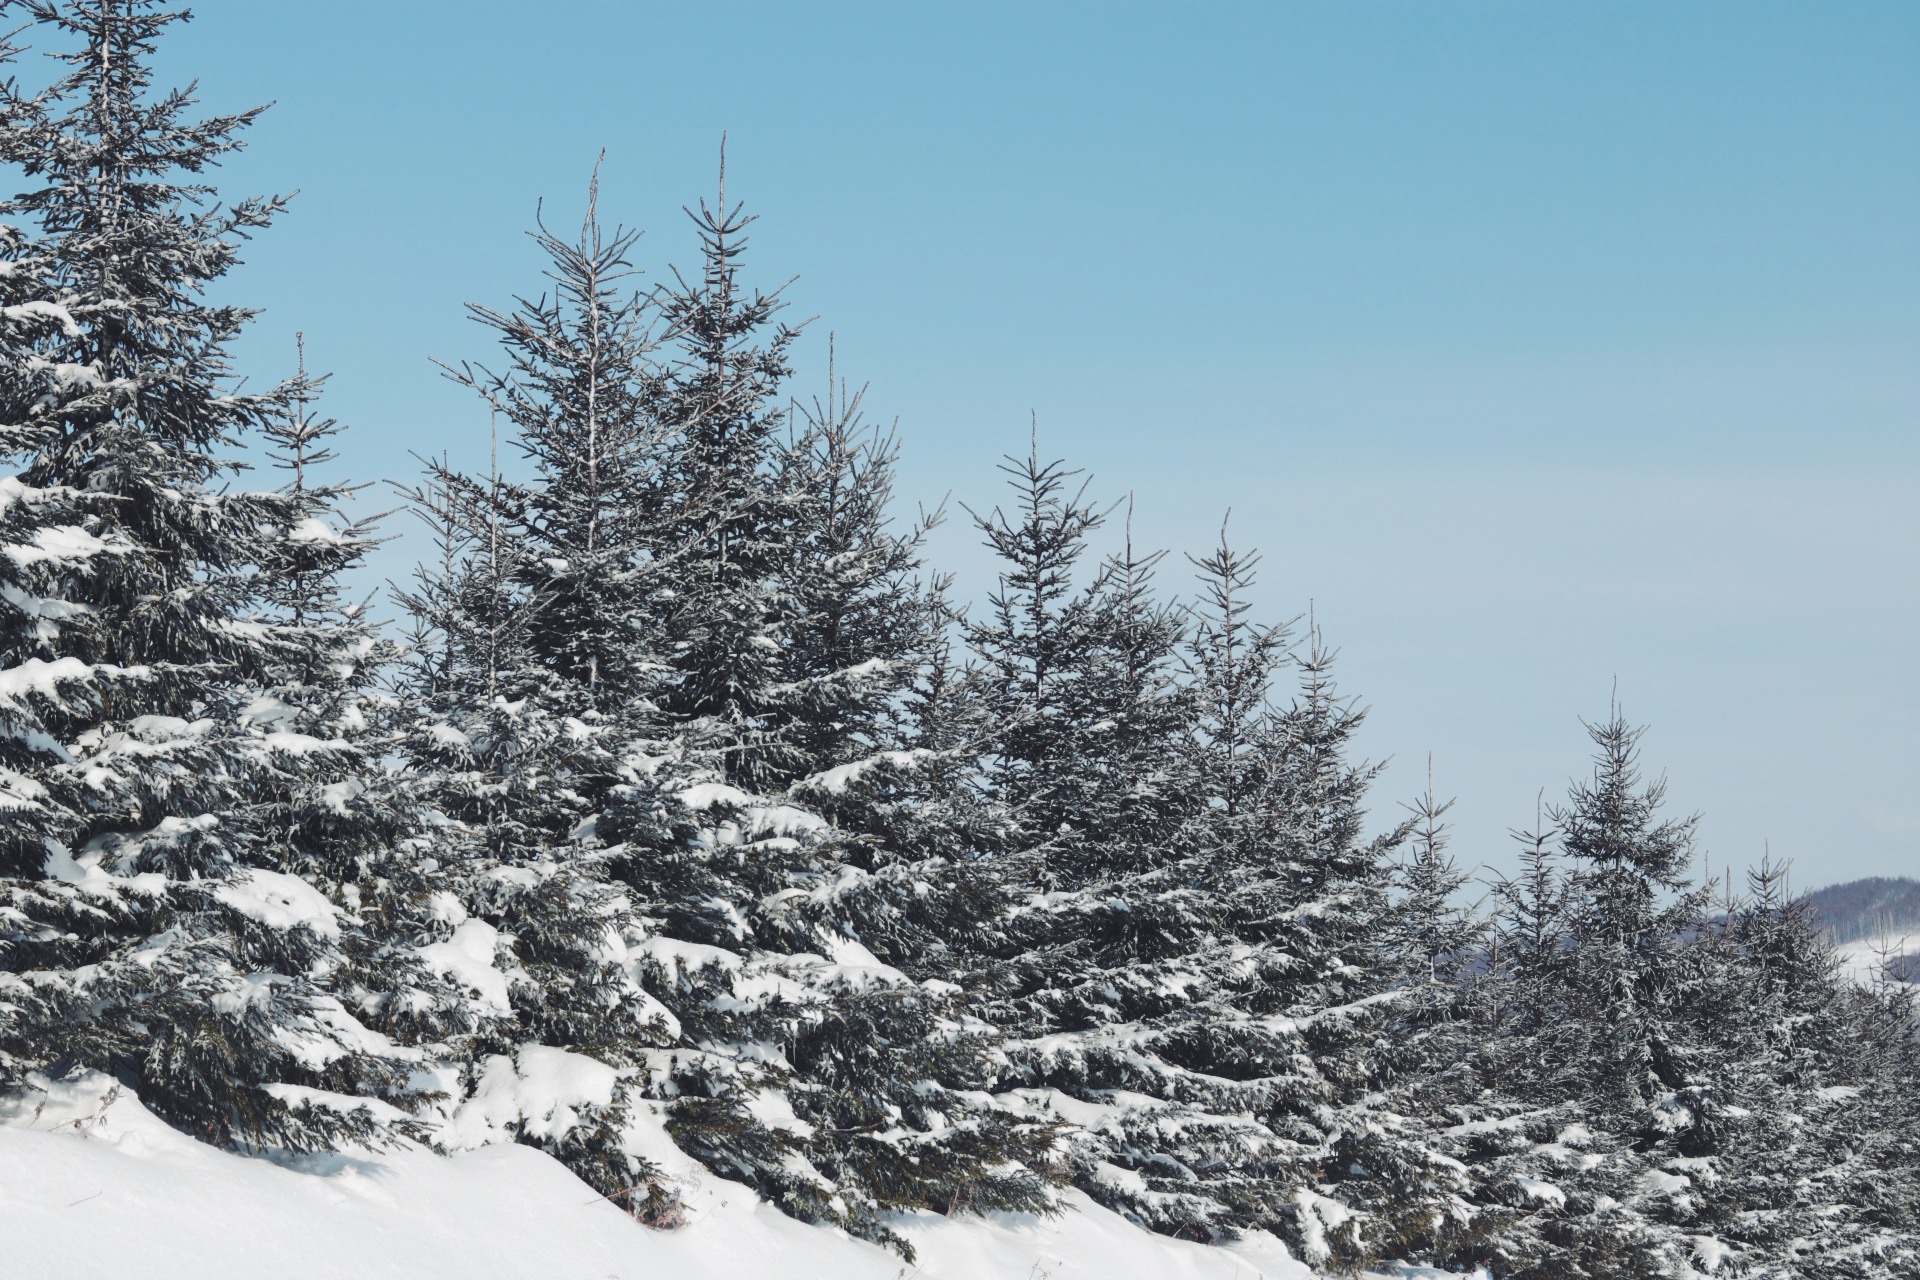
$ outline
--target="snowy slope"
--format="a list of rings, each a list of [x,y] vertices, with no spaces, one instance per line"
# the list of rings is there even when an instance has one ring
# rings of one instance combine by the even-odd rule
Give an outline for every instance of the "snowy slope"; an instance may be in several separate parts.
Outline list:
[[[1844,973],[1856,982],[1869,984],[1885,975],[1899,977],[1912,971],[1900,962],[1901,957],[1920,956],[1920,931],[1863,938],[1841,944],[1834,951]]]
[[[1224,1251],[1148,1234],[1075,1194],[1072,1212],[1053,1220],[911,1218],[903,1228],[921,1254],[916,1267],[873,1245],[788,1219],[741,1185],[714,1178],[669,1150],[659,1153],[680,1178],[692,1212],[689,1224],[673,1232],[648,1231],[602,1200],[545,1154],[509,1143],[445,1158],[419,1148],[360,1157],[322,1156],[291,1167],[221,1152],[174,1131],[102,1076],[0,1104],[0,1272],[10,1280],[143,1277],[147,1280],[398,1278],[409,1280],[1057,1280],[1307,1280],[1311,1273],[1268,1237]]]

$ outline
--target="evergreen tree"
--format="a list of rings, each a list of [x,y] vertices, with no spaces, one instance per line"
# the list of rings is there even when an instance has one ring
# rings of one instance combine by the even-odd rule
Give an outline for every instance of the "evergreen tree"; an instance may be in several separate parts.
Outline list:
[[[1066,872],[1075,884],[1096,884],[1154,869],[1179,842],[1180,829],[1193,809],[1197,784],[1186,748],[1197,712],[1191,687],[1181,680],[1180,650],[1188,638],[1188,622],[1178,607],[1157,598],[1154,579],[1165,552],[1140,552],[1133,541],[1131,498],[1122,549],[1105,560],[1086,598],[1089,641],[1075,693],[1077,792],[1070,853],[1064,858]],[[1144,915],[1131,928],[1155,929]]]
[[[988,620],[971,628],[983,665],[982,703],[996,726],[985,781],[1012,824],[1011,841],[996,858],[1001,885],[1016,907],[987,979],[993,1017],[1012,1031],[1007,1084],[1022,1105],[1075,1122],[1075,1181],[1102,1201],[1157,1229],[1210,1235],[1216,1206],[1189,1187],[1149,1186],[1146,1177],[1170,1171],[1169,1134],[1184,1130],[1197,1140],[1234,1122],[1203,1113],[1159,1054],[1154,1027],[1186,1005],[1200,979],[1190,960],[1208,928],[1211,902],[1194,888],[1195,870],[1181,836],[1191,799],[1184,749],[1195,706],[1179,676],[1185,619],[1153,594],[1154,570],[1163,556],[1138,552],[1130,535],[1082,590],[1071,576],[1102,516],[1067,486],[1073,473],[1033,457],[1004,466],[1017,497],[1012,517],[999,509],[977,522],[1004,564]]]
[[[1470,878],[1449,853],[1450,831],[1444,819],[1454,803],[1437,799],[1429,774],[1428,788],[1410,807],[1414,825],[1396,879],[1401,903],[1388,944],[1389,952],[1401,956],[1409,992],[1402,1002],[1402,1018],[1407,1027],[1462,1032],[1472,1007],[1476,968],[1487,943],[1487,929],[1458,899]],[[1434,1055],[1441,1064],[1450,1064],[1462,1056],[1456,1049]]]
[[[792,373],[789,352],[800,331],[776,319],[785,305],[778,295],[746,290],[740,279],[747,229],[755,219],[727,201],[723,152],[717,203],[688,211],[701,243],[701,272],[695,280],[678,275],[660,299],[664,321],[676,347],[656,410],[676,435],[669,479],[678,498],[676,537],[686,556],[668,618],[669,656],[676,676],[669,708],[678,721],[698,725],[702,745],[721,752],[728,784],[769,791],[801,775],[805,762],[778,731],[788,704],[808,694],[780,677],[794,609],[781,570],[790,562],[786,536],[791,508],[801,497],[775,484],[789,422],[782,389]]]
[[[800,775],[788,788],[789,797],[823,816],[818,848],[839,864],[807,906],[810,933],[782,930],[782,944],[804,951],[818,945],[821,925],[836,956],[855,948],[880,962],[831,979],[832,1014],[808,1018],[792,1049],[800,1113],[823,1134],[875,1135],[819,1145],[817,1165],[858,1172],[854,1185],[889,1190],[893,1207],[1047,1210],[1055,1127],[1021,1118],[983,1100],[1000,1072],[1000,1035],[969,1012],[955,979],[961,959],[997,924],[1005,905],[980,856],[995,836],[962,775],[985,732],[966,731],[946,631],[952,622],[943,579],[920,580],[920,549],[938,511],[895,533],[890,520],[895,441],[861,423],[859,397],[834,386],[830,357],[829,396],[813,404],[773,483],[789,500],[782,671],[789,694],[769,723]]]
[[[1225,757],[1211,769],[1221,796],[1209,812],[1211,889],[1227,907],[1222,942],[1209,957],[1223,993],[1181,1046],[1188,1062],[1228,1079],[1259,1082],[1258,1117],[1279,1142],[1255,1168],[1259,1175],[1235,1209],[1240,1220],[1277,1229],[1308,1261],[1347,1265],[1388,1256],[1461,1212],[1459,1171],[1439,1156],[1419,1120],[1392,1110],[1390,1088],[1396,1081],[1392,1034],[1400,959],[1387,951],[1398,928],[1390,861],[1412,830],[1405,822],[1369,839],[1364,832],[1366,792],[1380,767],[1350,760],[1351,743],[1366,714],[1338,692],[1331,675],[1334,658],[1315,628],[1292,658],[1300,680],[1296,697],[1267,717],[1244,770]],[[1210,700],[1223,709],[1234,703],[1223,689]],[[1230,739],[1222,729],[1212,747],[1223,754]],[[1212,631],[1225,635],[1225,617],[1215,615]]]
[[[1225,546],[1202,561],[1203,597],[1190,625],[1151,600],[1149,561],[1127,549],[1084,595],[1071,592],[1070,574],[1096,513],[1065,493],[1063,468],[1008,467],[1021,498],[1020,516],[981,522],[1007,565],[989,623],[974,628],[1004,729],[988,774],[1017,823],[1032,904],[1017,915],[1012,941],[1029,955],[999,968],[992,1009],[1018,1036],[1008,1047],[1019,1098],[1079,1123],[1076,1179],[1096,1198],[1151,1228],[1207,1238],[1256,1227],[1281,1231],[1313,1260],[1362,1260],[1397,1243],[1404,1223],[1457,1211],[1457,1181],[1414,1122],[1375,1103],[1394,1066],[1382,1047],[1393,968],[1384,951],[1394,916],[1385,859],[1405,832],[1364,840],[1359,806],[1373,769],[1343,760],[1360,715],[1333,693],[1319,648],[1299,660],[1308,682],[1292,708],[1274,707],[1271,681],[1286,657],[1284,632],[1258,627],[1247,614],[1254,562]]]
[[[1485,1088],[1476,1122],[1459,1128],[1457,1154],[1476,1170],[1483,1202],[1502,1227],[1471,1256],[1515,1276],[1663,1275],[1692,1264],[1701,1227],[1699,1187],[1715,1182],[1732,1112],[1699,1011],[1710,1004],[1713,968],[1703,912],[1707,894],[1688,886],[1695,818],[1661,819],[1664,783],[1642,781],[1636,756],[1639,736],[1616,709],[1607,721],[1588,728],[1596,749],[1593,777],[1573,783],[1566,805],[1548,810],[1553,829],[1531,835],[1522,879],[1502,885],[1489,1044],[1477,1064]]]
[[[1223,523],[1219,545],[1204,558],[1190,558],[1201,582],[1201,597],[1194,611],[1195,629],[1187,657],[1201,711],[1190,742],[1197,784],[1203,801],[1202,820],[1212,843],[1234,849],[1259,838],[1273,811],[1258,802],[1271,763],[1261,738],[1270,721],[1273,681],[1288,659],[1289,628],[1264,626],[1252,620],[1250,594],[1255,582],[1260,557],[1238,551],[1229,543]]]
[[[864,390],[851,394],[838,378],[830,342],[827,396],[802,412],[795,436],[778,456],[770,488],[786,498],[786,526],[778,575],[788,617],[782,629],[781,682],[790,691],[768,728],[790,757],[788,782],[854,764],[898,745],[904,733],[901,698],[926,660],[947,618],[940,581],[923,582],[922,548],[942,512],[924,513],[905,530],[893,527],[893,476],[899,448],[894,433],[876,430],[863,419]]]
[[[289,750],[299,753],[303,769],[266,771],[257,804],[259,819],[282,851],[278,868],[320,888],[340,908],[342,961],[332,985],[357,1016],[401,1041],[447,1053],[498,1015],[438,972],[431,959],[442,935],[447,878],[428,856],[432,837],[421,821],[416,790],[384,760],[402,733],[400,706],[383,686],[398,653],[370,618],[365,603],[346,597],[342,584],[377,543],[373,520],[348,518],[343,506],[365,487],[325,480],[340,424],[313,412],[326,378],[308,375],[302,336],[298,372],[284,387],[284,412],[264,421],[260,431],[274,465],[289,475],[282,492],[289,505],[287,525],[262,531],[260,627],[279,642],[270,659],[267,685],[247,709],[248,720],[266,735],[266,763]]]
[[[973,521],[1002,564],[997,588],[989,597],[989,618],[968,626],[969,641],[982,666],[988,714],[1000,723],[989,762],[988,786],[1025,833],[1021,857],[1032,866],[1025,880],[1041,888],[1057,888],[1075,879],[1076,823],[1094,786],[1075,775],[1075,765],[1086,753],[1077,739],[1092,723],[1080,689],[1096,643],[1092,595],[1076,587],[1072,575],[1086,551],[1086,538],[1105,518],[1085,501],[1085,484],[1069,489],[1077,473],[1058,461],[1043,464],[1032,450],[1026,459],[1007,458],[1000,466],[1016,496],[1011,516],[998,507]]]
[[[1422,1126],[1424,1143],[1447,1160],[1462,1130],[1472,1132],[1504,1117],[1496,1098],[1489,1097],[1477,1068],[1485,1051],[1486,1005],[1492,984],[1487,968],[1490,925],[1458,900],[1469,879],[1448,852],[1449,832],[1444,818],[1453,803],[1435,797],[1429,763],[1429,787],[1410,807],[1414,827],[1397,873],[1398,906],[1385,939],[1384,955],[1395,958],[1400,987],[1387,1044],[1390,1110]],[[1507,1224],[1499,1205],[1482,1202],[1472,1178],[1453,1176],[1450,1201],[1427,1217],[1393,1215],[1401,1225],[1398,1242],[1374,1242],[1376,1251],[1390,1251],[1404,1260],[1450,1263],[1468,1257]]]
[[[1427,1095],[1444,1127],[1444,1150],[1471,1169],[1475,1180],[1473,1223],[1465,1238],[1436,1239],[1433,1261],[1455,1267],[1491,1265],[1518,1274],[1551,1274],[1554,1267],[1577,1268],[1588,1258],[1617,1259],[1629,1238],[1622,1224],[1591,1212],[1602,1193],[1567,1184],[1608,1158],[1612,1139],[1593,1132],[1572,1027],[1577,1009],[1566,986],[1571,943],[1567,918],[1568,880],[1543,809],[1531,829],[1512,833],[1521,846],[1521,875],[1495,883],[1491,937],[1468,1033],[1477,1037],[1452,1073],[1435,1077]],[[1588,1215],[1567,1217],[1556,1212],[1569,1204]]]
[[[22,841],[7,872],[4,968],[15,972],[4,1032],[11,1072],[96,1069],[120,1075],[158,1115],[213,1142],[299,1147],[384,1139],[412,1102],[409,1064],[326,990],[352,922],[306,878],[276,797],[319,792],[338,778],[344,757],[333,741],[284,726],[273,690],[288,668],[315,656],[303,631],[275,624],[264,579],[270,548],[311,513],[292,495],[222,491],[234,468],[219,452],[284,413],[287,391],[234,392],[227,350],[251,313],[202,299],[236,262],[238,242],[271,220],[283,203],[270,198],[209,207],[212,188],[188,181],[234,149],[257,111],[194,121],[187,92],[151,93],[150,65],[159,38],[181,16],[140,0],[78,0],[25,6],[43,33],[79,46],[55,56],[67,67],[45,91],[0,88],[0,155],[34,185],[0,209],[36,228],[6,245],[39,297],[8,333],[8,444],[16,450],[23,535],[69,531],[45,557],[15,549],[34,625],[13,630],[13,664],[27,746],[16,785],[36,801],[38,861]]]
[[[671,1047],[684,1027],[647,987],[663,988],[650,953],[647,909],[665,877],[693,875],[696,887],[678,901],[711,900],[709,881],[681,865],[632,856],[628,845],[672,830],[660,807],[697,773],[658,740],[656,594],[666,590],[670,557],[658,556],[666,516],[652,416],[647,303],[630,285],[633,232],[604,232],[597,218],[597,175],[579,236],[567,241],[541,226],[533,236],[549,260],[552,292],[502,311],[474,305],[473,318],[497,334],[509,365],[499,372],[464,364],[449,374],[479,394],[533,469],[530,481],[470,475],[438,462],[412,500],[434,529],[440,556],[400,598],[416,620],[409,754],[421,786],[441,821],[433,852],[454,886],[435,957],[498,1005],[499,1031],[479,1044],[463,1083],[470,1096],[454,1127],[470,1142],[500,1133],[550,1150],[601,1192],[644,1217],[670,1212],[671,1198],[633,1138],[637,1103],[653,1069],[655,1051]],[[559,1053],[585,1056],[614,1069],[601,1092],[566,1121],[513,1111],[514,1080],[555,1070]],[[636,863],[652,873],[648,899],[637,899],[625,876]]]
[[[1719,1093],[1713,1146],[1684,1165],[1692,1195],[1694,1254],[1710,1253],[1744,1276],[1910,1275],[1920,1270],[1913,1101],[1914,1023],[1910,1000],[1890,990],[1863,989],[1843,976],[1805,903],[1788,897],[1784,867],[1767,859],[1749,875],[1749,894],[1696,941],[1712,965],[1695,1017]]]
[[[936,847],[901,843],[903,799],[918,790],[921,755],[903,708],[945,621],[937,590],[915,584],[926,520],[897,533],[890,525],[893,446],[861,425],[857,400],[837,392],[795,424],[781,398],[796,330],[777,321],[782,303],[739,282],[749,216],[726,202],[723,170],[719,203],[691,212],[702,246],[702,273],[663,294],[662,312],[678,343],[657,409],[674,434],[669,471],[680,491],[676,532],[686,563],[664,620],[674,685],[664,704],[680,739],[723,760],[700,845],[723,868],[754,965],[798,983],[790,1016],[787,1098],[798,1122],[782,1130],[796,1157],[756,1163],[749,1177],[802,1216],[831,1219],[904,1248],[881,1218],[891,1208],[1046,1208],[1044,1183],[1031,1169],[1047,1160],[1052,1130],[976,1104],[990,1074],[994,1035],[962,1012],[950,982],[914,983],[892,963],[929,950],[936,920],[978,909],[979,887]],[[703,1138],[684,1120],[676,1132],[718,1161],[735,1140]],[[796,1184],[795,1167],[815,1180]]]
[[[1642,782],[1637,767],[1637,744],[1642,731],[1630,728],[1616,709],[1610,720],[1589,730],[1597,748],[1593,780],[1575,783],[1566,806],[1554,812],[1565,855],[1573,866],[1567,915],[1574,940],[1569,981],[1579,995],[1590,997],[1587,1054],[1595,1084],[1610,1092],[1609,1103],[1627,1116],[1686,1086],[1683,1033],[1673,1029],[1679,954],[1705,905],[1701,893],[1686,893],[1696,818],[1656,820],[1665,792],[1664,781]]]
[[[110,503],[65,486],[39,487],[9,474],[0,483],[0,700],[0,801],[8,819],[0,833],[0,1056],[0,1090],[19,1088],[35,1068],[52,1060],[38,1037],[85,1024],[87,998],[72,973],[89,953],[78,941],[124,924],[125,906],[118,895],[84,894],[67,881],[45,875],[46,863],[84,819],[44,778],[69,756],[56,734],[64,723],[97,714],[106,698],[128,699],[147,673],[110,664],[88,663],[63,652],[63,633],[89,625],[89,607],[59,595],[68,579],[91,574],[94,560],[127,554],[132,546],[100,517]],[[70,384],[37,349],[51,334],[72,337],[80,327],[60,301],[50,258],[40,257],[20,230],[7,226],[0,234],[7,269],[0,280],[0,446],[11,460],[33,456],[55,436],[54,419],[34,408],[60,404]]]
[[[1693,1220],[1692,1182],[1713,1168],[1692,1162],[1710,1159],[1717,1146],[1722,1099],[1686,1008],[1699,992],[1699,949],[1692,943],[1703,923],[1707,894],[1690,886],[1696,818],[1660,819],[1665,781],[1641,779],[1636,756],[1641,731],[1629,726],[1617,708],[1607,721],[1589,728],[1596,747],[1594,776],[1573,786],[1566,805],[1552,813],[1570,869],[1567,918],[1571,938],[1567,980],[1574,1009],[1572,1052],[1585,1071],[1583,1095],[1596,1133],[1615,1135],[1624,1148],[1610,1162],[1609,1180],[1622,1212],[1638,1218],[1638,1248],[1670,1265],[1688,1246],[1682,1238]]]
[[[910,948],[913,923],[893,905],[918,896],[901,857],[852,820],[865,812],[846,786],[868,764],[888,768],[887,705],[821,695],[856,688],[848,668],[913,670],[905,648],[924,607],[908,589],[914,545],[884,531],[889,453],[870,451],[847,416],[717,478],[715,448],[762,449],[750,427],[716,437],[682,419],[688,393],[648,353],[645,298],[612,293],[633,237],[601,235],[591,211],[577,244],[539,235],[554,264],[556,296],[477,316],[500,333],[514,363],[504,375],[464,366],[456,376],[482,392],[534,466],[526,483],[436,468],[421,505],[441,526],[445,552],[407,601],[427,625],[415,756],[469,872],[465,910],[510,949],[518,1047],[503,1042],[476,1067],[470,1115],[557,1051],[588,1056],[618,1069],[601,1107],[568,1130],[532,1116],[508,1124],[512,1136],[546,1145],[608,1193],[650,1215],[668,1210],[634,1140],[633,1109],[657,1102],[676,1141],[718,1171],[744,1179],[790,1212],[904,1246],[884,1217],[899,1207],[1041,1207],[1041,1185],[1008,1155],[1045,1149],[1044,1130],[995,1115],[970,1116],[961,1089],[979,1087],[991,1036],[957,1011],[951,988],[923,988],[879,960],[861,939]],[[686,645],[749,636],[753,668],[787,692],[709,706],[697,686],[715,667],[682,664]],[[777,495],[796,470],[845,486],[836,500],[795,504]],[[747,790],[814,762],[829,767],[772,796]],[[806,579],[806,553],[828,547],[839,559]]]

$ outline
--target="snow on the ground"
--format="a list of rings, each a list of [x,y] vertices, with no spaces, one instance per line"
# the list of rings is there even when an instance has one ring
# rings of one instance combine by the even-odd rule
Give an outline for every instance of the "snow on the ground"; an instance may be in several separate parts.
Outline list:
[[[1143,1232],[1075,1193],[1068,1196],[1071,1211],[1051,1221],[1004,1214],[990,1221],[916,1214],[901,1225],[920,1253],[914,1265],[879,1247],[787,1218],[740,1184],[714,1178],[674,1151],[660,1153],[688,1202],[688,1224],[670,1232],[650,1231],[601,1199],[544,1153],[507,1143],[444,1157],[421,1148],[356,1156],[323,1155],[279,1163],[233,1155],[195,1141],[160,1122],[135,1097],[97,1075],[0,1100],[0,1271],[11,1280],[250,1280],[265,1275],[281,1280],[933,1280],[1309,1280],[1311,1273],[1268,1236],[1221,1250]]]
[[[1902,956],[1920,955],[1920,931],[1857,940],[1839,945],[1834,951],[1844,974],[1855,982],[1868,986],[1883,977],[1885,962]]]

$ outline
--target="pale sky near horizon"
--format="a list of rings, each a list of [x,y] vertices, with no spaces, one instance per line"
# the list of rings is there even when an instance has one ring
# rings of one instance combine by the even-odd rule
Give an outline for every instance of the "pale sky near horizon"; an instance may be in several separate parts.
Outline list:
[[[1089,469],[1098,496],[1136,495],[1140,539],[1201,551],[1231,507],[1234,539],[1266,553],[1261,594],[1273,619],[1314,611],[1342,658],[1342,683],[1374,709],[1362,745],[1390,763],[1375,794],[1379,822],[1424,785],[1429,752],[1440,792],[1456,796],[1456,855],[1510,867],[1507,834],[1586,766],[1580,718],[1604,716],[1614,683],[1679,811],[1696,810],[1715,866],[1790,857],[1798,884],[1919,871],[1920,291],[1920,7],[1902,3],[820,5],[206,0],[165,54],[214,110],[277,101],[218,180],[232,194],[301,188],[291,213],[249,250],[229,295],[268,309],[241,354],[259,379],[287,370],[296,328],[334,379],[327,409],[352,424],[345,467],[362,479],[410,479],[410,450],[485,462],[486,416],[429,364],[490,354],[462,307],[540,288],[525,229],[542,197],[555,226],[575,225],[594,156],[605,147],[602,214],[647,229],[638,259],[655,278],[694,247],[679,207],[711,193],[719,134],[729,131],[729,188],[759,214],[748,272],[812,317],[801,393],[823,382],[826,332],[877,416],[899,419],[906,502],[994,503],[999,455],[1025,448],[1032,413],[1043,451]],[[956,505],[934,553],[979,598],[987,564]]]

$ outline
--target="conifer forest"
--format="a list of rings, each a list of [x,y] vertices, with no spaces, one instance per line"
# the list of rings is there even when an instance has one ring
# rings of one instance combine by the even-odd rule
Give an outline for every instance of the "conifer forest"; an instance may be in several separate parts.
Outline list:
[[[471,346],[419,375],[457,380],[499,460],[476,470],[443,458],[353,485],[354,429],[328,416],[325,375],[290,350],[283,369],[239,368],[247,246],[286,206],[214,185],[257,113],[207,116],[153,65],[179,15],[152,0],[12,2],[0,105],[0,452],[0,1093],[24,1101],[77,1078],[106,1079],[184,1136],[247,1157],[521,1144],[549,1155],[644,1231],[673,1232],[688,1210],[658,1139],[782,1212],[914,1258],[902,1216],[1058,1215],[1075,1195],[1161,1236],[1223,1245],[1264,1231],[1319,1274],[1414,1266],[1514,1280],[1920,1276],[1920,1055],[1912,984],[1847,977],[1829,935],[1772,863],[1734,883],[1701,867],[1682,762],[1643,758],[1641,727],[1617,706],[1585,708],[1592,768],[1514,821],[1521,870],[1485,889],[1449,853],[1447,798],[1383,794],[1353,741],[1365,712],[1305,604],[1265,594],[1252,547],[1136,547],[1126,505],[1044,448],[1003,461],[1004,488],[928,516],[893,501],[897,440],[845,377],[797,376],[781,266],[756,258],[737,178],[645,243],[588,196],[549,203],[534,231],[546,270],[471,312]],[[933,520],[967,522],[996,559],[996,587],[967,601],[925,549]],[[401,527],[428,552],[406,581],[374,584],[363,561]]]

